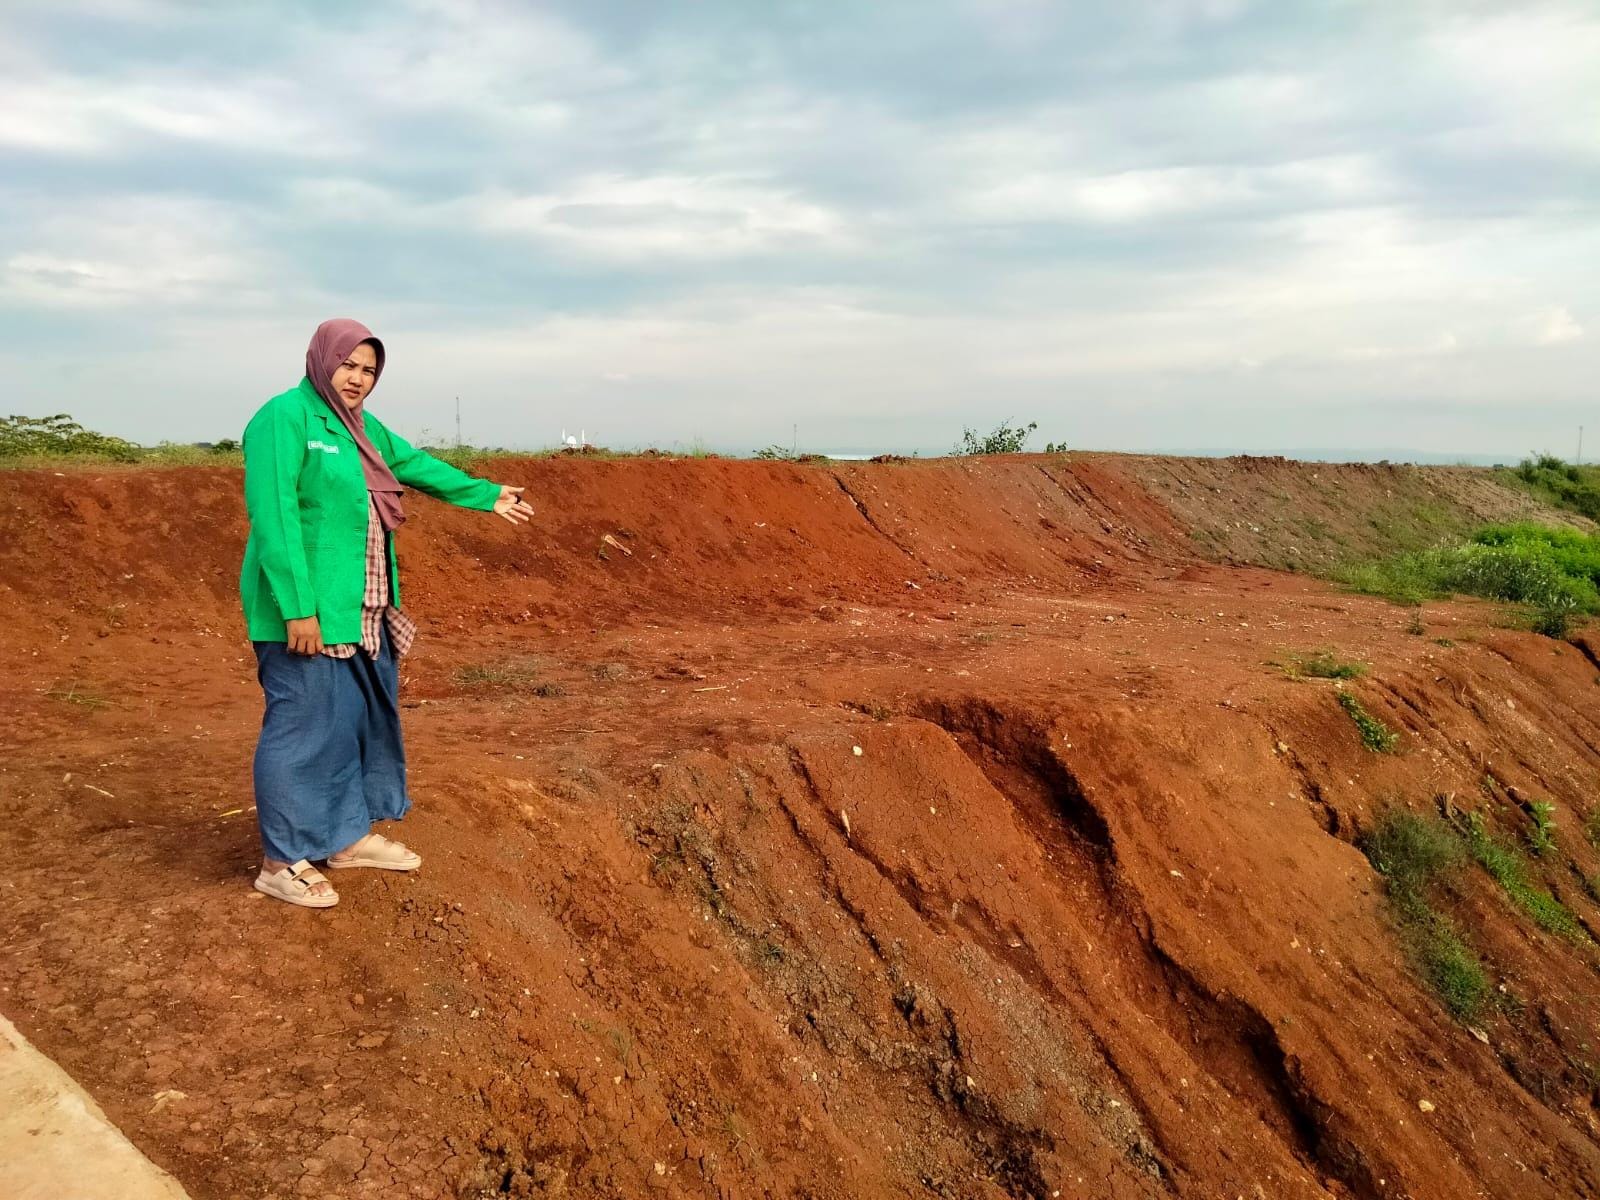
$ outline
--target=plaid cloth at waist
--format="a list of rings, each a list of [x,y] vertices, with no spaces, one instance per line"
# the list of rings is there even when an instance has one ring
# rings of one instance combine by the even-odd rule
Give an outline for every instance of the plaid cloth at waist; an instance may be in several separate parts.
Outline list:
[[[417,625],[408,615],[391,605],[387,548],[387,537],[369,495],[369,507],[365,565],[366,569],[360,648],[373,658],[379,654],[382,625],[387,623],[394,656],[398,658],[408,653],[416,637]],[[357,642],[324,646],[321,654],[338,659],[349,659],[357,653]]]

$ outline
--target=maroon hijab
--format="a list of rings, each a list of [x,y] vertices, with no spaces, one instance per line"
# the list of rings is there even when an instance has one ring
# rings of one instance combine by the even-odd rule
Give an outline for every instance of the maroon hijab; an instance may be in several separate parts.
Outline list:
[[[306,374],[317,392],[354,438],[360,455],[368,488],[383,528],[389,532],[397,528],[407,519],[400,501],[401,485],[367,436],[361,418],[361,404],[351,409],[335,391],[332,384],[333,374],[355,348],[363,342],[372,343],[376,357],[375,387],[384,367],[385,353],[382,343],[360,322],[344,318],[325,321],[315,331],[306,355]]]

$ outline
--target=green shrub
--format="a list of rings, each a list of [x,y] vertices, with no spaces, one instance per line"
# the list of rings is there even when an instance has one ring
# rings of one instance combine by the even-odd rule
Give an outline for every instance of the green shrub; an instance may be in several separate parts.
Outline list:
[[[66,413],[44,417],[12,416],[0,419],[0,459],[79,457],[124,462],[139,461],[141,449],[132,442],[85,429]]]
[[[1399,735],[1369,713],[1355,696],[1348,692],[1339,691],[1338,701],[1357,727],[1363,747],[1377,753],[1394,753],[1399,741]]]
[[[1471,539],[1478,544],[1518,548],[1538,548],[1544,550],[1565,574],[1588,578],[1600,584],[1600,537],[1576,529],[1528,522],[1488,525],[1478,530]]]
[[[35,462],[138,463],[161,466],[209,465],[242,465],[242,454],[238,440],[226,437],[210,445],[164,442],[152,447],[143,447],[127,440],[87,430],[64,413],[40,418],[17,416],[0,419],[0,460],[15,466],[32,466]]]
[[[1567,602],[1558,601],[1541,605],[1533,611],[1529,625],[1530,631],[1555,640],[1564,641],[1570,637],[1576,606]]]
[[[1016,453],[1022,451],[1027,440],[1037,428],[1037,422],[1030,422],[1025,426],[1012,426],[1009,417],[987,435],[980,436],[976,430],[964,426],[962,438],[953,449],[953,455],[964,456]]]
[[[1563,603],[1590,613],[1600,608],[1600,594],[1589,576],[1567,574],[1546,547],[1535,544],[1495,546],[1475,543],[1433,553],[1442,590],[1493,599],[1542,605]]]
[[[1504,472],[1503,477],[1521,486],[1553,505],[1578,512],[1592,519],[1600,520],[1600,468],[1568,464],[1558,457],[1543,454],[1525,460],[1512,471]]]
[[[1554,848],[1554,836],[1556,825],[1554,817],[1555,804],[1545,801],[1533,801],[1530,806],[1533,827],[1529,834],[1529,844],[1534,853],[1540,855]]]
[[[1478,540],[1395,556],[1386,560],[1348,565],[1337,576],[1354,591],[1385,597],[1398,603],[1416,605],[1429,598],[1463,594],[1534,606],[1542,629],[1563,630],[1573,615],[1600,611],[1600,573],[1600,538],[1575,533],[1578,543],[1563,539],[1555,542],[1532,534],[1517,535],[1513,526],[1481,530]]]
[[[780,461],[804,464],[825,463],[829,461],[826,455],[796,451],[774,444],[756,451],[753,456],[756,460],[771,461]]]

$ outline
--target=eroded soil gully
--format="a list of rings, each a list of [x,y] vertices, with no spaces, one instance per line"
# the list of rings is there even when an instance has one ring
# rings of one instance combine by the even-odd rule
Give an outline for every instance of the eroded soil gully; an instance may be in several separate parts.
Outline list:
[[[797,475],[793,492],[746,505],[731,474],[718,503],[747,521],[683,534],[618,511],[633,557],[561,566],[575,589],[591,570],[615,579],[574,609],[483,585],[502,550],[425,512],[413,537],[427,634],[406,669],[415,808],[404,835],[428,856],[420,876],[340,878],[341,907],[314,915],[253,899],[247,762],[260,704],[227,608],[225,542],[171,559],[41,560],[41,572],[79,572],[72,588],[7,580],[0,607],[30,637],[0,646],[0,924],[0,1006],[197,1195],[1170,1196],[1576,1196],[1600,1193],[1595,1114],[1596,949],[1538,932],[1478,873],[1447,901],[1508,999],[1476,1036],[1449,1019],[1406,963],[1377,879],[1352,843],[1388,803],[1473,809],[1513,841],[1535,796],[1559,805],[1558,850],[1528,868],[1590,924],[1600,913],[1581,885],[1600,865],[1579,832],[1600,794],[1595,668],[1579,649],[1496,628],[1483,608],[1434,604],[1414,637],[1406,614],[1297,579],[1173,558],[1173,527],[1113,473],[1027,466],[1012,480],[973,472],[969,485],[1005,506],[953,509],[959,537],[933,531],[965,472],[846,477],[897,543],[869,525],[832,479]],[[1290,681],[1267,660],[1326,645],[1372,665],[1357,693],[1404,737],[1399,756],[1367,754],[1326,684]],[[762,558],[766,538],[841,563],[836,593]],[[118,608],[130,573],[157,597],[190,591],[191,610]],[[674,562],[711,574],[703,613],[677,606]],[[464,599],[450,599],[446,562],[473,579]],[[806,536],[767,532],[785,505]]]

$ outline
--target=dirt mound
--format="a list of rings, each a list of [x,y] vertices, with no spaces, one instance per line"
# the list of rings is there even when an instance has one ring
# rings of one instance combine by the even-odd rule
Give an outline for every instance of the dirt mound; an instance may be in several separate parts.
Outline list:
[[[260,708],[231,590],[243,533],[235,472],[0,475],[0,619],[20,635],[0,642],[1,1008],[197,1196],[368,1196],[1545,1197],[1600,1194],[1597,902],[1600,857],[1581,834],[1600,794],[1596,662],[1580,648],[1498,628],[1482,605],[1427,605],[1419,636],[1396,609],[1285,574],[1209,565],[1195,556],[1191,520],[1144,473],[1262,495],[1323,486],[1325,468],[1094,457],[808,467],[725,461],[541,460],[496,471],[530,487],[542,524],[530,535],[418,501],[403,536],[404,579],[426,631],[406,670],[415,809],[404,835],[428,860],[417,877],[341,876],[342,906],[311,914],[253,898],[249,755]],[[1525,846],[1534,801],[1556,804],[1554,845],[1518,856],[1529,882],[1572,915],[1576,929],[1551,934],[1470,864],[1440,901],[1488,973],[1496,998],[1472,1027],[1454,1020],[1413,969],[1380,878],[1353,844],[1391,806],[1444,814]],[[1367,751],[1329,682],[1292,679],[1272,662],[1324,646],[1371,668],[1346,688],[1400,736],[1396,755]],[[1369,494],[1431,495],[1455,522],[1516,498],[1338,468],[1351,528]]]
[[[1186,558],[1183,532],[1165,510],[1124,477],[1087,462],[1067,467],[1019,459],[972,463],[936,462],[889,468],[844,465],[827,468],[714,459],[588,460],[572,457],[494,463],[504,481],[525,484],[540,517],[528,536],[476,514],[413,499],[414,521],[400,534],[403,575],[412,602],[426,618],[442,622],[531,621],[556,627],[688,614],[806,609],[843,599],[918,605],[1021,582],[1073,590],[1126,565],[1152,562],[1152,551]],[[16,619],[55,628],[146,620],[189,627],[199,615],[215,628],[237,628],[236,572],[246,529],[237,470],[0,472],[0,604]]]
[[[1167,505],[1190,532],[1198,551],[1218,560],[1296,570],[1321,571],[1339,563],[1427,547],[1487,523],[1533,519],[1591,528],[1593,524],[1575,514],[1559,512],[1500,482],[1493,472],[1481,468],[1367,464],[1304,463],[1277,457],[1203,459],[1129,455],[1093,457],[1102,465],[1130,475]]]

